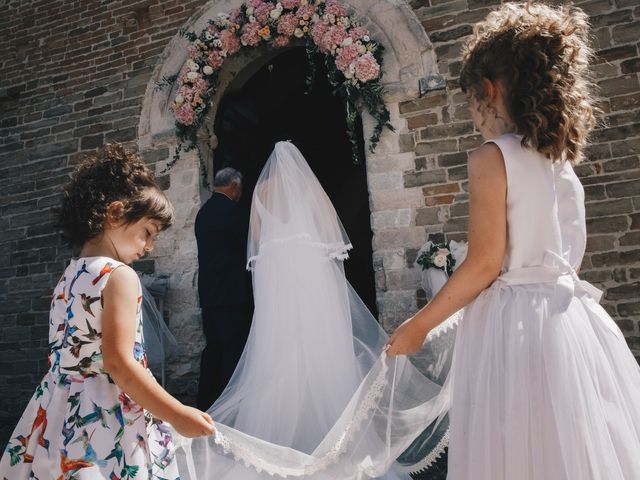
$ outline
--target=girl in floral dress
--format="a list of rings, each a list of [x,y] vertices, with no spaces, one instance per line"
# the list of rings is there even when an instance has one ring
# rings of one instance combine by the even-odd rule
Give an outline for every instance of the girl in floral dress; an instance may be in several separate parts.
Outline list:
[[[213,422],[208,414],[182,404],[165,391],[155,380],[147,368],[140,310],[142,294],[138,277],[128,265],[152,250],[156,236],[173,222],[173,209],[141,159],[117,145],[108,145],[95,156],[80,165],[65,190],[59,220],[63,235],[71,244],[82,246],[79,258],[71,260],[54,290],[51,302],[49,329],[49,369],[40,383],[16,427],[0,461],[0,478],[12,480],[25,479],[177,479],[178,472],[171,432],[168,422],[181,434],[188,437],[213,434]]]

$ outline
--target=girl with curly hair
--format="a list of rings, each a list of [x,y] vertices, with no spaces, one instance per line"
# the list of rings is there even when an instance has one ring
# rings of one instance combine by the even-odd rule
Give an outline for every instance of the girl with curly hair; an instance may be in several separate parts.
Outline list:
[[[577,8],[529,3],[506,3],[476,26],[465,48],[459,84],[468,97],[472,119],[486,142],[471,154],[468,162],[470,211],[468,256],[433,300],[398,328],[388,343],[388,355],[409,354],[420,349],[428,332],[463,307],[447,388],[451,394],[448,479],[500,480],[587,479],[627,480],[640,479],[640,369],[616,324],[598,303],[601,292],[577,276],[586,245],[584,191],[572,167],[580,161],[589,130],[594,126],[594,103],[587,75],[590,52],[587,15]]]
[[[64,189],[62,205],[58,212],[59,223],[64,239],[81,248],[79,257],[71,259],[53,293],[49,321],[49,368],[19,421],[0,461],[0,478],[21,479],[112,479],[116,478],[177,479],[178,473],[171,431],[163,421],[167,421],[181,434],[188,437],[210,435],[214,425],[208,414],[184,405],[169,394],[156,382],[147,367],[141,319],[141,286],[135,271],[127,265],[152,251],[156,236],[173,223],[174,210],[142,160],[119,145],[108,145],[80,165]]]

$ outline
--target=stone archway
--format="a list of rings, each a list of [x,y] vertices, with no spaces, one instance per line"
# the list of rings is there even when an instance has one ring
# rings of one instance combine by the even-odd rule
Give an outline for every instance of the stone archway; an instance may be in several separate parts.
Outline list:
[[[385,46],[383,84],[386,90],[385,102],[391,114],[391,122],[396,132],[384,131],[375,152],[366,154],[367,177],[374,243],[373,247],[374,265],[387,257],[394,257],[394,242],[385,242],[385,230],[411,226],[411,209],[421,206],[423,200],[415,190],[404,190],[403,172],[414,167],[414,154],[402,146],[402,133],[407,131],[406,120],[399,118],[399,103],[417,98],[419,94],[419,81],[431,74],[437,74],[436,56],[426,32],[405,0],[386,0],[375,2],[367,0],[347,0],[342,2],[360,19],[364,21],[372,36]],[[172,331],[179,332],[179,342],[190,347],[184,351],[180,362],[173,362],[169,369],[170,389],[176,391],[191,390],[188,386],[197,370],[201,338],[196,289],[197,255],[193,226],[196,213],[207,193],[200,185],[199,163],[195,152],[185,152],[175,166],[165,176],[164,181],[168,186],[167,193],[177,208],[177,224],[159,240],[156,250],[156,273],[169,275],[170,289],[165,303]],[[147,87],[138,129],[138,146],[145,157],[156,164],[156,172],[161,172],[175,150],[174,118],[169,108],[173,91],[156,89],[156,83],[180,70],[187,58],[187,40],[177,34],[165,49]],[[207,124],[212,125],[218,103],[238,72],[250,75],[251,68],[258,68],[270,60],[270,55],[262,50],[245,50],[227,60],[220,73],[218,86]],[[242,5],[243,0],[210,0],[184,24],[188,30],[199,31],[205,27],[207,20],[223,12],[228,12]],[[364,139],[369,139],[374,127],[374,121],[365,110],[362,114]],[[198,138],[204,147],[215,146],[216,138],[203,130]],[[383,209],[389,190],[393,190],[393,204],[407,207],[393,210]],[[383,326],[390,326],[396,319],[380,317]],[[377,281],[378,300],[380,304],[384,284]],[[203,148],[209,155],[212,148]]]

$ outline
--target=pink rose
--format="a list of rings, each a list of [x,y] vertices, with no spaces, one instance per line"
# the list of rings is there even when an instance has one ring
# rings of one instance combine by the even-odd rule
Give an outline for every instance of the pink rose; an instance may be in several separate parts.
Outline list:
[[[335,61],[336,65],[343,73],[346,72],[350,65],[358,56],[358,49],[355,44],[351,44],[346,46],[342,48],[336,57]]]
[[[287,46],[290,42],[290,36],[286,36],[280,35],[273,40],[272,45],[277,48],[279,48]]]
[[[223,58],[220,54],[218,50],[212,50],[207,57],[206,62],[209,66],[216,70],[220,68],[224,62]]]
[[[180,96],[183,100],[183,101],[187,103],[191,103],[193,100],[194,96],[194,92],[192,88],[186,85],[184,85],[179,88],[178,88],[177,92],[176,97]]]
[[[298,25],[298,20],[293,13],[287,13],[279,18],[277,25],[277,32],[282,35],[289,36],[293,35],[294,32]]]
[[[288,9],[293,9],[300,4],[300,1],[298,0],[280,0],[281,5],[285,8]]]
[[[356,59],[355,68],[355,75],[357,79],[363,83],[378,78],[380,73],[380,67],[373,55],[369,52]]]
[[[241,41],[243,45],[254,46],[258,44],[261,40],[260,31],[262,27],[259,22],[251,22],[243,26],[242,30]]]
[[[186,102],[174,108],[175,117],[177,122],[186,125],[191,125],[194,120],[194,111],[192,106],[190,102]]]
[[[223,51],[224,50],[229,54],[227,55],[232,55],[239,51],[241,47],[241,42],[237,35],[233,32],[229,30],[225,30],[220,33],[220,40]]]

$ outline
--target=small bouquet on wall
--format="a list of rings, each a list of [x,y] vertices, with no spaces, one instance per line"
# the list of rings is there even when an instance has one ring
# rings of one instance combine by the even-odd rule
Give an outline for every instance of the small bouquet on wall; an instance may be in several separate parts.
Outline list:
[[[456,264],[456,261],[450,249],[449,243],[435,243],[427,242],[432,244],[430,247],[419,255],[416,261],[425,270],[428,268],[437,268],[442,270],[449,276],[453,273],[453,269]]]
[[[466,242],[457,242],[453,240],[450,242],[440,243],[426,242],[419,252],[416,260],[416,264],[422,266],[422,285],[429,298],[433,298],[466,256],[467,250],[467,246]]]
[[[434,243],[430,241],[426,242],[418,253],[415,264],[422,267],[421,285],[429,300],[433,299],[455,270],[466,258],[468,246],[466,242],[457,242],[453,240],[445,243]],[[431,331],[425,340],[431,342],[431,350],[435,352],[442,351],[443,358],[447,356],[453,341],[457,327],[462,315],[462,311],[458,311]],[[431,364],[442,364],[441,359],[430,359]],[[433,372],[437,377],[437,372]]]

